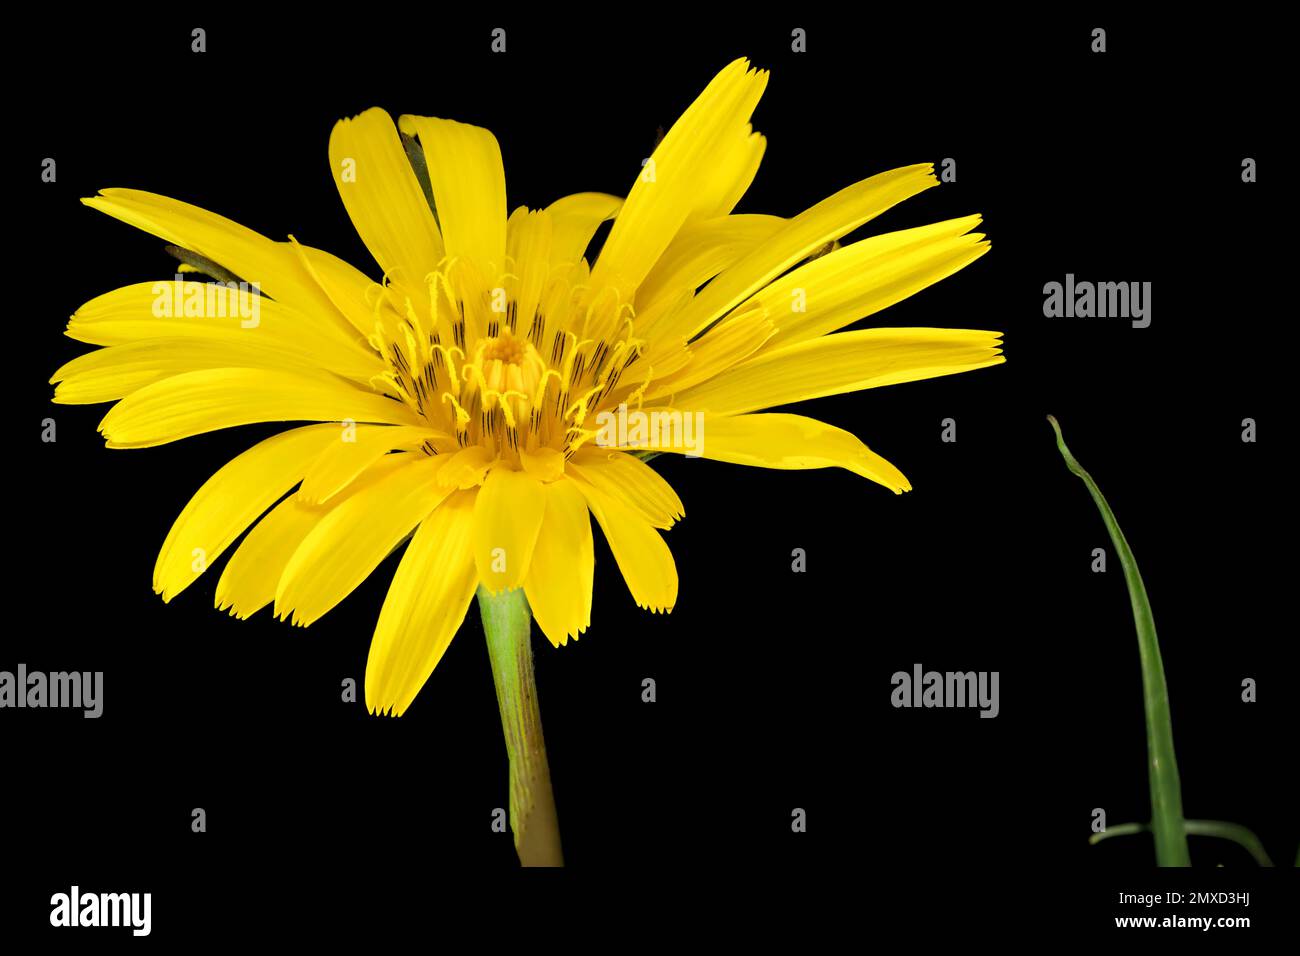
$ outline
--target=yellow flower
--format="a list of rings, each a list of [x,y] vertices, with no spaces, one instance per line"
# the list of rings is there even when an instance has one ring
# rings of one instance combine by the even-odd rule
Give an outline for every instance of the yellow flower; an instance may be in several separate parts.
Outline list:
[[[224,283],[176,280],[130,285],[94,299],[71,316],[68,336],[102,348],[71,361],[53,376],[59,403],[117,402],[99,425],[110,448],[147,447],[226,427],[262,422],[313,422],[264,440],[219,469],[186,506],[162,544],[153,587],[167,601],[183,591],[248,528],[216,585],[216,604],[243,619],[271,603],[277,616],[310,625],[342,600],[411,534],[378,619],[364,687],[369,710],[399,715],[407,709],[455,634],[480,583],[491,593],[522,586],[539,627],[558,646],[590,624],[594,514],[638,606],[671,611],[679,589],[674,560],[661,535],[684,513],[676,492],[629,447],[771,468],[844,467],[898,493],[910,487],[901,472],[845,431],[801,415],[750,413],[801,400],[974,369],[1002,362],[996,332],[965,330],[876,328],[836,332],[961,269],[988,250],[976,215],[882,235],[820,251],[890,207],[937,184],[929,163],[892,170],[847,187],[793,218],[731,212],[755,176],[766,142],[748,123],[768,78],[739,59],[721,71],[660,142],[624,199],[592,192],[567,196],[542,209],[507,212],[503,159],[491,132],[454,121],[371,110],[337,124],[328,144],[330,164],[345,208],[384,275],[381,284],[325,251],[295,241],[277,242],[194,206],[136,190],[108,189],[85,203],[173,244],[191,265]],[[613,224],[594,265],[583,256],[602,222]]]

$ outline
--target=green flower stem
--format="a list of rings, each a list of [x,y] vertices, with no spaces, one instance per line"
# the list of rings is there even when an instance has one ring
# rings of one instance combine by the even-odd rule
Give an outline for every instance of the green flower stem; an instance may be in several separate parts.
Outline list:
[[[558,824],[537,698],[531,647],[531,612],[522,588],[491,594],[480,585],[477,596],[490,657],[509,762],[509,817],[518,856],[523,866],[563,866]]]
[[[1249,829],[1241,825],[1222,821],[1198,820],[1184,820],[1185,832],[1189,835],[1217,837],[1236,843],[1248,852],[1261,867],[1273,867],[1274,865],[1257,836]],[[1136,823],[1129,823],[1111,827],[1101,833],[1093,834],[1089,839],[1089,844],[1095,844],[1108,838],[1150,832],[1151,828],[1148,824]]]
[[[1149,765],[1150,796],[1157,862],[1158,866],[1191,866],[1182,809],[1181,791],[1173,741],[1167,687],[1152,612],[1134,556],[1110,508],[1092,478],[1073,457],[1063,439],[1060,428],[1054,417],[1047,416],[1056,434],[1058,447],[1070,471],[1083,480],[1100,512],[1122,565],[1129,592],[1138,639],[1143,685]]]

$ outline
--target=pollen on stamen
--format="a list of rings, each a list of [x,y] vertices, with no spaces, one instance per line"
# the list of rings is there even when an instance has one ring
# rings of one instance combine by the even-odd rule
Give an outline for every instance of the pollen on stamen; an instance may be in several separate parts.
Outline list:
[[[586,420],[629,390],[619,382],[639,356],[641,343],[634,338],[635,310],[614,291],[573,284],[569,270],[551,269],[544,287],[527,306],[512,295],[504,305],[492,297],[482,276],[489,273],[463,259],[445,261],[424,278],[429,296],[412,299],[401,291],[401,283],[377,285],[373,300],[376,316],[376,345],[390,367],[384,380],[421,419],[463,448],[482,444],[492,455],[518,460],[521,451],[548,447],[570,456],[592,434],[582,427]],[[447,448],[426,440],[419,448],[429,456]],[[515,289],[518,283],[504,282],[501,287]]]

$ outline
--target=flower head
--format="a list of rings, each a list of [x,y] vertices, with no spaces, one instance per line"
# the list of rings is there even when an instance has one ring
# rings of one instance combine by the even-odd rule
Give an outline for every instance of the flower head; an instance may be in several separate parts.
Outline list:
[[[997,333],[969,330],[875,328],[837,331],[955,272],[988,251],[975,215],[838,245],[838,239],[896,204],[938,183],[928,163],[892,170],[849,186],[793,218],[731,213],[757,172],[766,142],[748,123],[768,78],[740,59],[723,69],[664,137],[624,198],[588,192],[508,214],[502,156],[491,132],[458,122],[371,110],[336,125],[328,145],[331,168],[348,214],[382,271],[382,282],[293,237],[279,243],[189,204],[130,189],[107,189],[85,203],[167,241],[191,271],[224,281],[199,282],[188,276],[127,286],[94,299],[71,316],[68,335],[99,347],[56,372],[56,402],[117,402],[99,426],[111,448],[151,446],[222,428],[260,422],[312,422],[265,439],[221,468],[196,494],[171,528],[154,569],[154,589],[170,601],[245,533],[216,585],[216,603],[242,619],[271,604],[276,615],[306,626],[330,611],[410,535],[378,620],[367,667],[366,698],[371,711],[400,714],[409,706],[452,639],[479,584],[493,592],[522,587],[542,632],[557,646],[590,626],[594,515],[639,607],[671,611],[679,588],[673,558],[660,534],[684,514],[677,493],[633,451],[677,452],[774,469],[844,467],[898,493],[910,487],[899,471],[845,431],[801,415],[751,413],[805,399],[969,370],[1001,362]],[[613,223],[594,263],[585,255],[603,221]]]

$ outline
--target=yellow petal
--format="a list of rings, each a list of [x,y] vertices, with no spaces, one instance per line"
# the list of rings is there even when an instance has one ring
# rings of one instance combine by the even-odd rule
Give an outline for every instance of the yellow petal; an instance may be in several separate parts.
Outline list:
[[[555,481],[563,475],[565,468],[565,459],[563,454],[555,449],[547,447],[540,447],[532,451],[521,448],[519,452],[523,470],[531,475],[539,481],[546,482]]]
[[[448,256],[467,258],[477,266],[484,279],[492,281],[504,268],[506,244],[506,201],[504,172],[499,146],[492,133],[476,126],[439,118],[404,115],[399,118],[400,129],[408,135],[418,136],[427,164],[430,182]]]
[[[583,446],[568,465],[568,470],[608,495],[618,498],[639,513],[642,518],[657,528],[668,529],[684,514],[684,506],[670,484],[645,462],[628,453],[589,446]]]
[[[179,281],[142,282],[114,290],[88,301],[70,318],[66,334],[77,341],[108,346],[165,338],[188,338],[220,344],[270,349],[288,355],[304,356],[314,359],[317,368],[327,369],[364,383],[387,368],[381,358],[370,348],[363,348],[339,336],[332,327],[274,300],[220,284],[191,280]]]
[[[167,602],[188,587],[245,529],[300,480],[308,465],[329,443],[337,439],[336,425],[319,425],[289,430],[267,439],[230,461],[203,484],[178,516],[168,534],[157,559],[153,576],[153,588]]]
[[[273,421],[351,421],[393,424],[420,424],[414,413],[404,404],[323,374],[246,368],[219,368],[183,373],[146,386],[128,396],[112,408],[98,426],[111,447],[148,447],[227,427]]]
[[[427,441],[433,444],[446,444],[450,437],[425,426],[358,425],[355,430],[340,429],[337,440],[328,447],[306,472],[297,496],[302,502],[316,504],[326,501],[349,485],[361,474],[390,451],[399,450],[414,450]]]
[[[751,300],[685,348],[690,360],[673,374],[656,377],[647,390],[644,397],[646,401],[652,401],[660,396],[679,392],[712,378],[736,366],[760,350],[777,331],[766,310]],[[655,369],[661,369],[662,365],[656,364]]]
[[[281,619],[292,615],[292,622],[306,627],[321,617],[362,583],[377,566],[446,496],[433,479],[441,461],[418,453],[390,455],[372,467],[371,472],[362,479],[366,484],[326,514],[296,549],[278,582],[275,599],[275,615]]]
[[[921,164],[881,173],[842,190],[795,217],[711,282],[673,322],[673,331],[692,337],[776,277],[820,248],[844,235],[902,201],[938,184],[931,164]]]
[[[703,440],[696,450],[704,458],[749,466],[779,469],[816,469],[830,467],[841,467],[884,486],[898,494],[912,488],[903,474],[889,462],[873,452],[851,433],[814,419],[797,415],[772,413],[730,416],[704,414],[700,430]],[[682,449],[668,445],[650,445],[647,450],[681,453]]]
[[[530,475],[499,465],[489,472],[478,494],[474,511],[473,546],[480,582],[492,593],[521,586],[525,578],[542,523],[546,499],[542,485]]]
[[[594,563],[593,539],[586,501],[574,483],[566,480],[545,485],[545,516],[524,584],[526,596],[535,618],[546,637],[557,647],[567,642],[568,637],[577,638],[590,624]]]
[[[657,612],[671,611],[677,599],[678,579],[672,554],[657,530],[633,508],[618,498],[573,475],[567,475],[565,480],[572,482],[582,494],[601,527],[630,592],[638,606]]]
[[[152,338],[103,348],[85,354],[65,364],[52,376],[51,381],[58,382],[54,396],[55,403],[80,404],[114,401],[154,382],[187,372],[208,369],[234,367],[295,370],[315,374],[321,367],[321,361],[302,351],[287,349],[255,336],[226,333],[217,336]]]
[[[878,328],[839,333],[804,342],[799,342],[759,355],[715,378],[676,394],[671,404],[683,411],[701,411],[734,414],[863,389],[969,371],[1004,362],[999,347],[1001,333],[975,330],[916,328]]]
[[[695,290],[733,264],[783,226],[787,221],[774,215],[724,215],[686,224],[673,240],[637,290],[636,301],[638,312],[642,312],[667,296],[673,296],[686,289]]]
[[[543,292],[550,279],[551,247],[553,230],[550,215],[545,211],[529,211],[520,206],[509,220],[508,248],[512,271],[516,276],[513,296],[515,311],[510,318],[510,327],[522,337],[531,337],[533,321],[538,311]]]
[[[582,258],[600,224],[616,215],[622,206],[623,199],[607,194],[590,192],[570,195],[557,200],[546,208],[553,224],[551,251],[552,260],[557,263],[575,262]]]
[[[333,505],[312,505],[292,495],[282,501],[247,534],[227,563],[216,587],[215,604],[218,610],[227,610],[238,619],[246,619],[274,600],[277,584],[289,559],[307,535]]]
[[[719,150],[734,142],[738,130],[744,129],[767,84],[767,71],[750,71],[748,61],[740,58],[722,69],[666,134],[633,185],[603,247],[592,274],[592,287],[615,286],[628,299],[688,218],[712,212],[718,205],[718,195],[701,191],[701,182],[709,182]]]
[[[418,526],[391,583],[370,648],[365,677],[366,701],[369,712],[402,716],[431,674],[463,620],[477,587],[477,574],[471,548],[475,491],[463,491],[454,493]]]
[[[332,132],[329,144],[331,171],[344,204],[358,234],[389,279],[402,285],[409,295],[424,294],[425,276],[437,266],[444,254],[443,241],[429,205],[389,115],[376,106],[351,119],[340,120]]]
[[[751,125],[745,124],[731,129],[729,138],[714,156],[706,178],[699,183],[700,196],[692,219],[717,217],[729,214],[748,189],[756,175],[766,148],[766,139],[760,134],[754,133]]]
[[[84,204],[218,264],[243,281],[256,284],[262,292],[294,309],[322,330],[328,329],[342,342],[355,344],[353,332],[303,266],[299,256],[288,243],[279,243],[228,219],[193,205],[139,190],[114,188],[101,190],[98,196],[81,200]]]
[[[982,234],[968,232],[980,222],[978,215],[872,237],[843,247],[799,267],[755,294],[746,304],[763,308],[777,326],[777,333],[763,345],[762,351],[771,351],[786,345],[832,332],[894,304],[964,268],[990,250]],[[731,322],[730,316],[720,327]]]
[[[491,452],[482,445],[472,445],[448,455],[446,465],[438,472],[437,481],[444,490],[468,489],[481,484],[493,460]]]
[[[372,279],[345,261],[325,251],[297,243],[291,234],[290,239],[305,268],[331,302],[363,339],[368,340],[375,330],[375,318],[369,296],[377,285]]]

